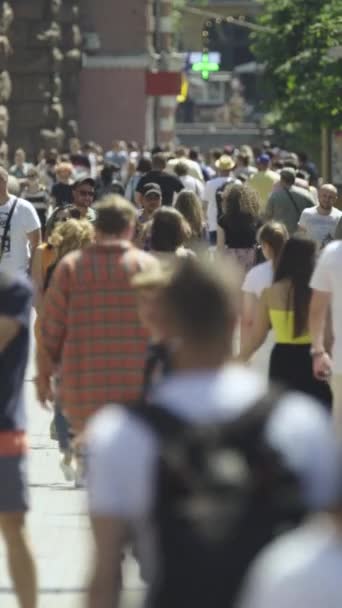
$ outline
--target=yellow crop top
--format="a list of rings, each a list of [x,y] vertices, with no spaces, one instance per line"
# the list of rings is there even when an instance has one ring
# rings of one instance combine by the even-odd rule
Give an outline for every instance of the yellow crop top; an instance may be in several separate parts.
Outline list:
[[[294,338],[294,311],[278,310],[270,309],[269,312],[271,324],[275,334],[275,343],[286,344],[302,345],[311,343],[311,336],[307,333],[299,337]]]

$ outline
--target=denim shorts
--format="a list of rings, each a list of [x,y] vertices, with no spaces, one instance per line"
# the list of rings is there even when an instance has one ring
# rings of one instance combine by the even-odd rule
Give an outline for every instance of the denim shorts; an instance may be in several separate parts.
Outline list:
[[[27,462],[27,455],[17,455],[15,456],[0,456],[0,513],[26,512],[29,508],[28,493]]]

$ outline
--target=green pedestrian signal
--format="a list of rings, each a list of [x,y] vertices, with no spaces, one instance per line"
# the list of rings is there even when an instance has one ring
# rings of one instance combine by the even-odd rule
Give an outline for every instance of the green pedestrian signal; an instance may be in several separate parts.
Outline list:
[[[208,53],[203,53],[200,61],[194,62],[191,69],[195,72],[201,73],[203,79],[208,80],[211,73],[220,71],[220,64],[216,62],[211,60]]]

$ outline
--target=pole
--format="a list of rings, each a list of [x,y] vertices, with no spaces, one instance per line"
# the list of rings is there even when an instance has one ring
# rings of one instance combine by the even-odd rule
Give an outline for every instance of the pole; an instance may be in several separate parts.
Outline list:
[[[155,38],[155,51],[158,56],[158,60],[157,65],[158,71],[160,71],[161,65],[162,38],[161,17],[161,0],[155,0],[154,7]],[[154,105],[154,141],[156,147],[159,143],[160,121],[160,97],[156,95]]]

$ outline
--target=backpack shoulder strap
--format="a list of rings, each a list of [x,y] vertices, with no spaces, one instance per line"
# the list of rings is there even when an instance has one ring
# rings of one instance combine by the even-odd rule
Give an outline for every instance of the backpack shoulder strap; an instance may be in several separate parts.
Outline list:
[[[259,399],[244,412],[234,420],[230,421],[222,426],[220,432],[220,439],[223,444],[228,443],[237,439],[241,438],[245,446],[256,446],[261,439],[270,417],[276,408],[284,391],[281,386],[273,385],[264,396]]]
[[[135,404],[132,408],[131,406],[128,411],[149,428],[163,441],[173,441],[184,436],[185,432],[191,425],[186,421],[159,404],[153,403],[144,403]]]
[[[15,198],[7,217],[6,223],[4,229],[1,239],[0,248],[0,262],[4,254],[6,241],[10,226],[13,214],[15,210],[18,200],[19,199]]]

